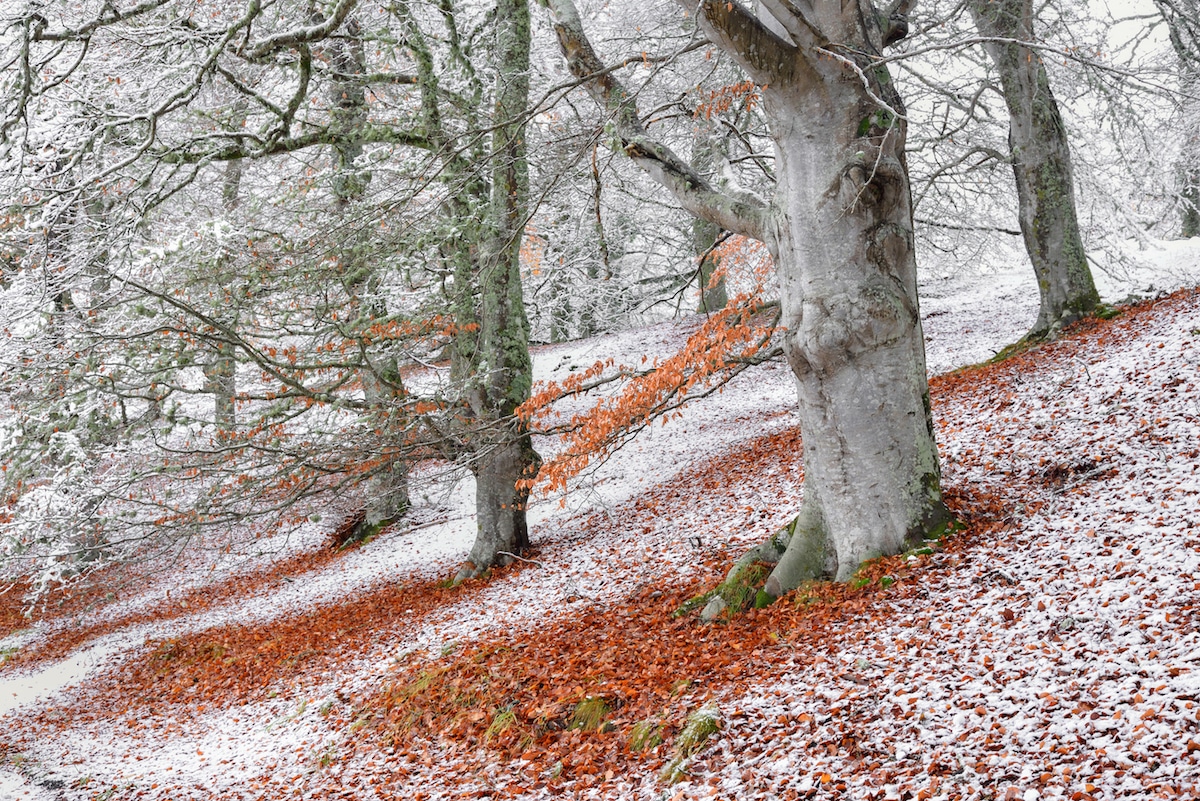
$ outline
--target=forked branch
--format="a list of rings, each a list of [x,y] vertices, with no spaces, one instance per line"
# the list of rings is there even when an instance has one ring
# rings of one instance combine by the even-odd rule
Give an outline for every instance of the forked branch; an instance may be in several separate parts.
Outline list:
[[[761,241],[767,234],[767,209],[732,197],[715,189],[672,150],[649,135],[642,123],[633,97],[613,73],[601,62],[585,32],[573,0],[541,0],[551,13],[561,49],[570,71],[608,115],[627,155],[649,175],[669,190],[688,211],[727,230]]]

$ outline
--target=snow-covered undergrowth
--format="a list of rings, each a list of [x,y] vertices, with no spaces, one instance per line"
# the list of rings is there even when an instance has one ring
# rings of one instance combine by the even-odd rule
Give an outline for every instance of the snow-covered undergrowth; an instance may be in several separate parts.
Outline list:
[[[798,503],[799,477],[787,367],[772,364],[751,372],[668,425],[645,431],[565,497],[537,501],[532,511],[537,561],[457,593],[435,588],[470,546],[471,486],[454,476],[428,499],[421,528],[393,531],[345,555],[269,581],[228,584],[202,604],[123,624],[133,610],[154,611],[187,577],[168,575],[143,595],[72,619],[85,625],[107,618],[120,645],[104,669],[40,697],[33,690],[0,719],[0,798],[134,798],[384,798],[484,796],[611,798],[788,798],[824,794],[854,798],[1110,798],[1199,793],[1200,639],[1193,630],[1200,589],[1200,477],[1195,473],[1200,439],[1200,300],[1190,295],[1076,341],[1045,349],[977,376],[961,373],[934,386],[947,486],[992,499],[1005,518],[962,546],[911,560],[911,574],[866,596],[858,615],[810,640],[791,616],[806,611],[788,598],[778,611],[721,629],[682,619],[637,646],[707,660],[730,648],[714,668],[680,664],[669,696],[627,687],[581,663],[579,685],[534,689],[559,704],[595,686],[620,702],[611,732],[571,734],[575,752],[625,755],[590,772],[533,741],[500,757],[470,727],[498,719],[493,708],[464,711],[462,742],[440,739],[452,727],[435,718],[417,720],[389,747],[363,704],[404,693],[413,675],[434,674],[478,643],[510,642],[532,651],[555,631],[589,632],[580,652],[599,662],[638,628],[637,605],[711,579],[738,553],[785,521]],[[922,302],[933,373],[986,358],[1022,333],[1036,312],[1036,294],[1024,276],[930,278]],[[619,362],[669,354],[685,334],[668,325],[544,349],[536,357],[540,377],[556,379],[609,355]],[[1120,281],[1100,275],[1107,300],[1200,280],[1200,248],[1189,241],[1149,254],[1158,265]],[[657,776],[683,714],[707,701],[718,704],[723,729],[690,761],[683,782],[667,788]],[[667,743],[634,758],[624,750],[634,712],[658,702]],[[61,621],[0,641],[0,649],[33,650],[70,630]],[[0,688],[38,681],[19,659],[0,669]],[[278,653],[284,632],[309,638],[292,653]],[[294,549],[311,548],[316,536],[296,539]],[[523,696],[510,707],[520,725]]]

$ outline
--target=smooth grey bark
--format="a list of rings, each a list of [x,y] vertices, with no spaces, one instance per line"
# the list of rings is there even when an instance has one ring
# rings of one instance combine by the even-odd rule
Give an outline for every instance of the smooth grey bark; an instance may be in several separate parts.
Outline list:
[[[627,155],[670,190],[685,208],[713,224],[764,242],[774,258],[780,282],[786,354],[797,381],[805,472],[805,496],[798,524],[768,581],[775,597],[806,579],[831,575],[844,581],[869,557],[897,553],[945,527],[951,517],[942,500],[938,457],[932,426],[916,286],[916,272],[902,105],[886,69],[871,57],[905,34],[902,3],[881,11],[867,2],[811,3],[806,0],[763,0],[758,14],[727,0],[679,1],[684,10],[695,13],[706,36],[732,56],[760,87],[776,157],[777,190],[769,208],[718,193],[670,150],[646,135],[631,96],[595,54],[571,0],[544,0],[552,11],[560,45],[571,71],[609,114]]]
[[[534,478],[540,463],[527,430],[514,411],[531,396],[533,363],[529,351],[529,326],[524,306],[519,254],[528,213],[528,173],[525,123],[529,99],[530,16],[526,0],[497,0],[495,22],[495,94],[489,166],[491,182],[482,262],[467,285],[479,293],[473,315],[459,321],[462,335],[474,340],[458,352],[471,354],[470,365],[460,365],[458,371],[467,374],[467,399],[474,427],[471,466],[476,482],[477,535],[469,556],[456,575],[456,582],[477,576],[495,565],[507,564],[529,546],[526,512],[529,490],[526,482]],[[475,331],[465,329],[468,322],[478,323]]]
[[[1009,144],[1017,191],[1019,226],[1038,282],[1040,301],[1038,318],[1026,338],[1041,338],[1055,333],[1064,326],[1094,311],[1100,303],[1079,230],[1070,153],[1065,127],[1040,54],[1020,43],[1033,41],[1033,13],[1031,0],[970,0],[968,5],[980,34],[1006,41],[989,41],[984,46],[997,70],[1009,116]]]

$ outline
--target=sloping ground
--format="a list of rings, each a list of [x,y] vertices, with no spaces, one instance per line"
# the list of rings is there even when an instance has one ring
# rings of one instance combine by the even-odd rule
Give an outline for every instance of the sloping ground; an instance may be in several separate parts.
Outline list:
[[[1200,445],[1200,296],[1184,292],[998,366],[945,376],[933,385],[947,484],[968,527],[935,553],[883,560],[864,571],[862,587],[819,586],[762,611],[711,626],[671,614],[685,599],[711,585],[745,546],[773,530],[797,503],[799,438],[786,411],[786,370],[757,375],[728,390],[720,402],[637,441],[598,474],[600,499],[578,513],[543,508],[534,561],[452,591],[428,578],[438,559],[404,559],[428,531],[394,533],[337,560],[298,561],[294,574],[232,583],[200,595],[209,612],[115,622],[71,640],[69,648],[109,631],[133,631],[149,640],[47,704],[26,706],[1,719],[0,746],[28,781],[0,778],[0,797],[197,799],[543,797],[608,798],[1140,798],[1200,796],[1200,643],[1194,630],[1200,587],[1200,479],[1195,472]],[[659,779],[689,712],[714,705],[721,725],[672,786]],[[336,576],[374,558],[392,565],[337,592]],[[581,700],[604,698],[599,729],[572,728]],[[66,653],[57,630],[30,643],[31,652]],[[630,748],[638,724],[664,741],[636,752]],[[305,597],[306,583],[325,588]]]

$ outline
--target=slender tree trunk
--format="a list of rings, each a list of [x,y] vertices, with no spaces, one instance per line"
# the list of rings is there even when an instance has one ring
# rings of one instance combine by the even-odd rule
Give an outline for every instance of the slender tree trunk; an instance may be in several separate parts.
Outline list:
[[[1180,198],[1182,203],[1180,236],[1185,238],[1200,236],[1200,167],[1194,167],[1183,164],[1180,169],[1181,180]],[[1189,159],[1191,163],[1200,162],[1200,134],[1193,129],[1191,136]]]
[[[529,544],[526,510],[528,490],[521,479],[532,479],[540,463],[524,425],[514,415],[516,408],[529,397],[532,386],[532,362],[529,351],[529,328],[523,300],[519,254],[528,212],[528,177],[524,119],[528,106],[529,80],[530,19],[526,0],[498,0],[495,26],[496,91],[491,156],[491,195],[488,212],[489,224],[482,267],[473,278],[478,290],[478,334],[474,354],[469,401],[475,424],[472,469],[476,478],[477,537],[469,558],[456,575],[458,581],[477,576],[494,565],[511,562],[510,554],[520,554]]]
[[[396,407],[402,404],[405,393],[394,356],[388,353],[386,344],[369,350],[364,359],[361,375],[365,400],[371,409],[376,430],[385,432],[376,453],[368,455],[369,468],[365,482],[366,506],[363,523],[351,534],[351,539],[362,539],[402,516],[410,506],[408,482],[409,466],[403,455],[406,426],[397,423]],[[335,163],[333,185],[336,207],[347,230],[347,241],[342,254],[346,286],[351,295],[367,297],[358,301],[359,312],[369,320],[387,319],[387,309],[374,292],[381,281],[377,269],[369,263],[350,215],[355,203],[366,193],[372,175],[356,163],[363,151],[362,144],[352,141],[334,148]],[[368,119],[366,88],[361,76],[365,75],[367,64],[360,24],[353,16],[346,24],[346,40],[332,43],[329,60],[339,76],[331,88],[332,120],[335,129],[348,133],[361,129]],[[388,438],[401,438],[397,443]]]
[[[214,421],[218,431],[229,432],[236,428],[236,364],[233,346],[227,342],[218,346],[212,362],[208,366],[206,371],[214,401]],[[231,215],[240,204],[240,189],[243,172],[243,163],[241,159],[233,159],[226,163],[222,179],[222,203],[225,213]],[[218,257],[217,276],[224,276],[231,254],[225,252]],[[228,315],[219,315],[227,325],[236,326],[236,308]],[[248,103],[239,102],[240,116],[244,118]],[[225,287],[218,287],[218,293],[222,291]]]
[[[1010,117],[1009,142],[1018,197],[1020,229],[1036,276],[1040,295],[1039,315],[1028,336],[1035,339],[1055,334],[1061,327],[1094,311],[1100,302],[1087,260],[1078,225],[1070,154],[1066,130],[1039,53],[1016,42],[1033,42],[1033,13],[1031,0],[971,0],[969,6],[979,32],[984,36],[1018,40],[1014,42],[989,42],[985,47],[998,72]]]
[[[724,308],[728,303],[728,294],[726,280],[723,274],[713,281],[719,267],[719,263],[714,251],[721,230],[717,226],[697,218],[693,223],[693,247],[699,261],[697,268],[697,280],[699,295],[696,311],[703,314],[714,312]]]
[[[1200,236],[1200,98],[1200,0],[1154,0],[1167,25],[1168,34],[1179,64],[1181,104],[1183,111],[1180,129],[1182,138],[1178,164],[1181,238]]]
[[[693,251],[699,260],[697,267],[697,279],[699,294],[696,311],[700,313],[710,313],[724,308],[729,301],[724,275],[713,286],[709,285],[719,266],[714,254],[713,249],[722,231],[720,227],[700,217],[695,217],[692,224],[692,235]],[[696,132],[691,163],[692,168],[702,175],[711,172],[721,156],[719,139],[712,131],[703,129]]]
[[[409,477],[409,464],[403,453],[403,442],[390,445],[385,442],[374,456],[375,462],[366,481],[367,502],[363,526],[352,534],[352,539],[360,539],[369,536],[381,527],[402,517],[410,508]],[[401,401],[404,395],[394,360],[384,366],[368,365],[363,372],[364,397],[375,412],[381,429],[386,432],[393,427],[397,416],[390,414],[390,406]],[[402,437],[403,433],[392,435]]]
[[[586,262],[587,284],[581,298],[579,321],[579,336],[586,339],[598,333],[598,319],[606,318],[607,293],[602,290],[601,279],[608,281],[612,276],[609,246],[603,216],[603,182],[598,161],[598,146],[593,146],[591,156],[591,167],[592,191],[591,199],[592,225],[596,243],[595,258],[588,258]],[[564,287],[562,291],[564,308],[570,313],[570,290]]]

